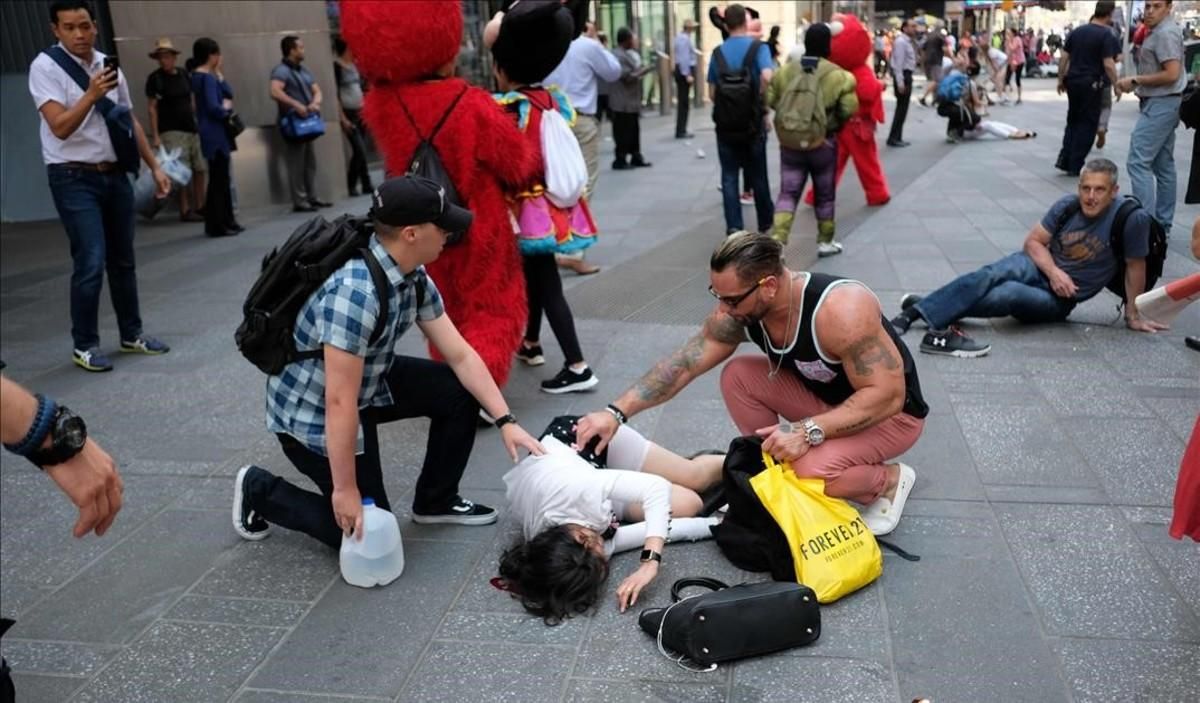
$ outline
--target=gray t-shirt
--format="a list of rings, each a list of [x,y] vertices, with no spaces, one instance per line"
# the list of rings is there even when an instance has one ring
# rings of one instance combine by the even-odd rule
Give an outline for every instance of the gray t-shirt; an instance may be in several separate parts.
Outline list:
[[[313,98],[312,87],[315,83],[315,78],[305,67],[282,62],[271,71],[271,80],[278,80],[284,83],[284,92],[290,97],[305,105],[309,104]],[[292,109],[291,108],[277,101],[278,110],[280,118]]]
[[[1184,56],[1184,47],[1183,36],[1180,28],[1171,18],[1167,18],[1150,32],[1143,44],[1138,55],[1137,68],[1138,75],[1148,75],[1163,70],[1163,63],[1172,60],[1179,61],[1179,75],[1174,83],[1160,86],[1138,86],[1136,92],[1139,97],[1149,97],[1180,94],[1186,86],[1188,78],[1186,68],[1183,64]]]
[[[1040,223],[1052,236],[1050,251],[1055,264],[1071,277],[1077,287],[1076,301],[1088,300],[1101,291],[1112,278],[1118,268],[1110,245],[1112,225],[1123,200],[1120,196],[1102,213],[1094,219],[1088,219],[1080,209],[1059,228],[1058,224],[1068,207],[1078,207],[1078,196],[1069,194],[1057,201]],[[1139,208],[1128,217],[1123,230],[1123,253],[1126,258],[1144,258],[1149,251],[1150,217],[1144,208]]]

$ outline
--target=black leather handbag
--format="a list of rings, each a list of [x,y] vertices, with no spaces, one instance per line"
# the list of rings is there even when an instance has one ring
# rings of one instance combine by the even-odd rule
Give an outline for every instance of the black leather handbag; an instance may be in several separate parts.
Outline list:
[[[793,582],[746,583],[731,587],[720,581],[709,578],[684,578],[675,582],[671,588],[673,604],[665,608],[646,609],[639,616],[639,627],[656,638],[660,652],[684,668],[693,671],[713,671],[719,662],[766,654],[812,643],[820,636],[820,613],[816,595],[809,587]],[[691,586],[707,587],[711,592],[681,598],[680,591]],[[688,660],[707,668],[697,669],[688,665]]]

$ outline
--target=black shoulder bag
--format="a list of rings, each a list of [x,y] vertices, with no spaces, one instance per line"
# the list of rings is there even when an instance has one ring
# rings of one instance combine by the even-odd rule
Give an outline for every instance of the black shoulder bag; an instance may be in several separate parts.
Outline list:
[[[719,662],[766,654],[812,643],[820,636],[820,614],[817,598],[811,588],[794,582],[775,582],[745,583],[731,587],[720,581],[709,578],[684,578],[675,582],[671,589],[673,604],[665,608],[646,609],[639,616],[639,627],[656,638],[659,651],[683,668],[696,672],[713,671]],[[680,591],[691,586],[707,587],[711,592],[681,598]],[[697,670],[687,665],[687,659],[706,668]]]

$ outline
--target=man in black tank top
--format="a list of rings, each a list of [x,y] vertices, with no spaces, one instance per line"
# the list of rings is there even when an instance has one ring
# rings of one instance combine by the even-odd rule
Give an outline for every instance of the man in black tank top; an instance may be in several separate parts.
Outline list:
[[[892,460],[912,447],[920,435],[928,412],[911,354],[884,318],[875,294],[859,282],[818,273],[789,271],[785,266],[781,245],[767,236],[744,232],[727,238],[710,259],[710,292],[719,302],[698,333],[673,354],[665,358],[605,410],[584,416],[577,425],[577,444],[584,446],[599,436],[599,453],[629,416],[668,401],[693,380],[730,358],[742,342],[754,342],[766,355],[742,355],[729,361],[722,371],[721,386],[725,404],[741,434],[762,436],[764,451],[790,463],[799,476],[825,479],[825,494],[861,503],[863,519],[877,536],[893,531],[916,478],[912,467]]]

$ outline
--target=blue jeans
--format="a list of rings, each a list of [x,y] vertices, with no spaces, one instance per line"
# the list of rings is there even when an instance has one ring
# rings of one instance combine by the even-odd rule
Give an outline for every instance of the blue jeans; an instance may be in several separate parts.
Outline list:
[[[720,166],[724,214],[727,232],[744,229],[744,222],[741,208],[738,178],[739,171],[744,170],[747,185],[754,194],[758,232],[770,232],[773,224],[774,208],[771,196],[767,170],[766,139],[765,135],[750,145],[735,145],[726,143],[719,139],[717,143]]]
[[[956,279],[925,297],[916,305],[916,309],[932,330],[942,330],[963,317],[987,318],[1012,316],[1022,322],[1054,322],[1064,320],[1075,306],[1075,301],[1061,298],[1054,294],[1048,280],[1026,254],[1018,252]]]
[[[1127,167],[1131,181],[1132,193],[1166,230],[1170,230],[1174,215],[1176,202],[1177,175],[1173,151],[1175,143],[1175,132],[1180,119],[1181,96],[1163,96],[1141,99],[1139,108],[1140,114],[1131,136]]]
[[[71,281],[70,306],[74,347],[83,351],[98,346],[100,341],[98,330],[99,301],[105,270],[122,340],[135,340],[142,332],[137,290],[134,250],[134,203],[132,187],[126,174],[117,170],[103,173],[65,164],[52,164],[47,167],[49,184],[58,213],[69,240],[73,266]]]

